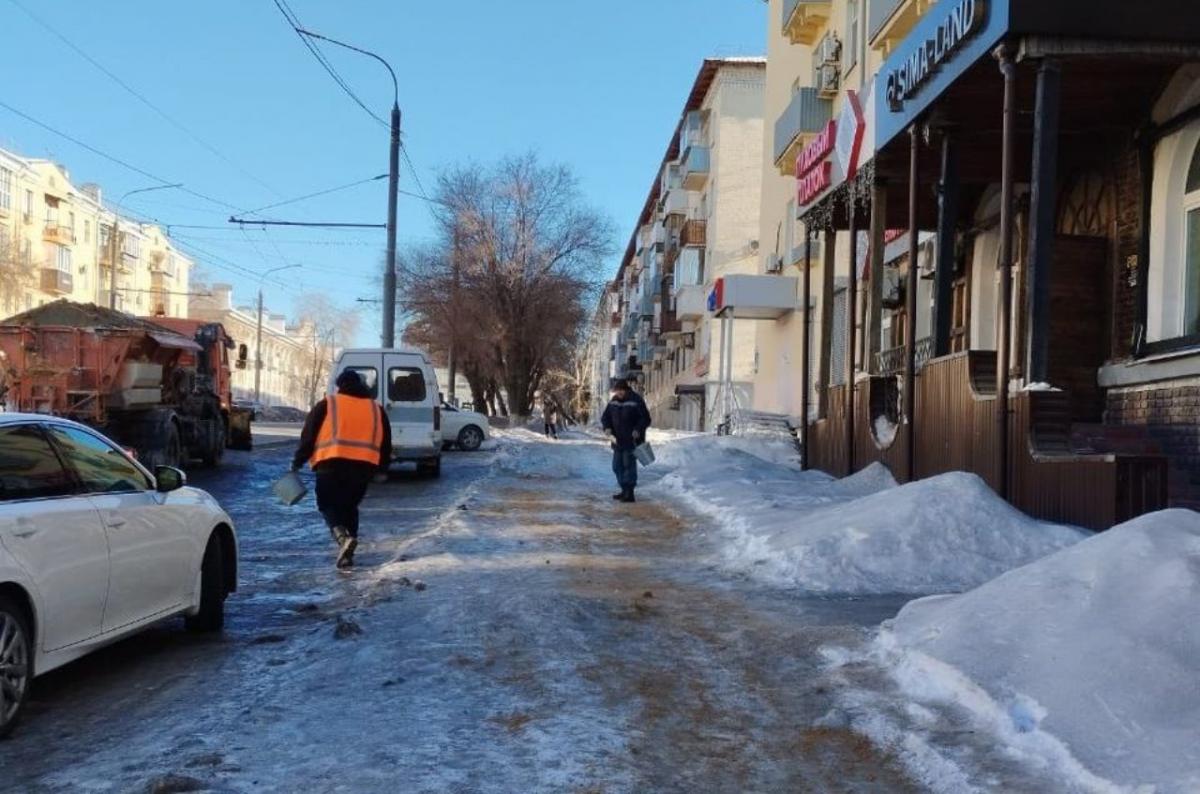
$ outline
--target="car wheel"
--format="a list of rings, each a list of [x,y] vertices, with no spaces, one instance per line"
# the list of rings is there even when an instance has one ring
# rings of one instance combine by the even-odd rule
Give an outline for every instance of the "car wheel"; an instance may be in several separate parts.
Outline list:
[[[0,595],[0,738],[7,736],[16,724],[27,696],[32,672],[32,635],[27,616],[11,599]]]
[[[224,604],[226,596],[222,542],[218,535],[214,534],[209,538],[201,567],[200,600],[199,609],[195,615],[185,617],[185,624],[188,630],[199,632],[211,632],[220,631],[224,624]]]
[[[461,430],[459,434],[457,443],[460,448],[466,451],[475,451],[479,449],[484,439],[484,435],[481,429],[474,425],[469,425]]]

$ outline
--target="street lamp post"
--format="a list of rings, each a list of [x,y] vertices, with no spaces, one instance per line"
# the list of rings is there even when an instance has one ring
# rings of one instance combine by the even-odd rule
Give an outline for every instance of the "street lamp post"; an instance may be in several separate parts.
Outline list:
[[[375,59],[387,69],[393,82],[394,98],[390,123],[389,172],[387,234],[387,248],[383,287],[382,345],[387,349],[394,346],[396,308],[395,304],[396,282],[396,237],[401,114],[398,103],[398,82],[394,71],[388,62],[377,54],[369,51],[305,29],[296,29],[300,34],[336,45]]]
[[[136,194],[166,189],[182,187],[182,183],[175,183],[148,187],[131,190],[122,195],[120,199],[114,203],[114,217],[109,239],[110,273],[109,308],[115,310],[117,289],[118,247],[120,213],[127,198]]]
[[[301,267],[300,264],[293,263],[272,268],[262,273],[259,279],[257,298],[257,316],[254,383],[254,399],[256,403],[260,403],[262,362],[261,353],[264,305],[263,294],[263,283],[266,277],[274,272]]]

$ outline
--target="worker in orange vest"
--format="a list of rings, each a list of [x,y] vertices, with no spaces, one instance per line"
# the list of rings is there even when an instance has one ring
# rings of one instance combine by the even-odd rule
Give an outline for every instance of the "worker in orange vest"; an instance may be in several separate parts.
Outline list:
[[[336,566],[340,569],[352,567],[359,533],[359,506],[373,477],[378,473],[386,474],[391,461],[392,445],[389,419],[357,371],[345,370],[335,381],[337,392],[319,401],[308,414],[292,464],[292,470],[299,470],[307,460],[315,473],[317,507],[324,519],[338,548]]]

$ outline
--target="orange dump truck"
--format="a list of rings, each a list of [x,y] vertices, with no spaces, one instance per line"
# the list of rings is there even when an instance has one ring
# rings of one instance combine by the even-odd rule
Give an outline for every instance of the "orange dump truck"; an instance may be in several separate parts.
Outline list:
[[[216,465],[226,448],[250,449],[250,412],[232,407],[230,353],[235,346],[220,324],[170,318],[138,318],[97,306],[60,300],[0,321],[0,401],[10,411],[53,414],[89,424],[134,451],[148,465],[184,465],[193,460]]]

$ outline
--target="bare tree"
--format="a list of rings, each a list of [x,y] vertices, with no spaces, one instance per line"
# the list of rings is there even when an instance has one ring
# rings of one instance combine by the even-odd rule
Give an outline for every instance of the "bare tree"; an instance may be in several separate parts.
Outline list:
[[[27,252],[22,252],[19,238],[12,236],[7,226],[0,226],[0,296],[11,296],[18,301],[25,290],[34,284],[35,268],[31,257]],[[7,314],[9,306],[3,305],[8,301],[0,301],[0,310]],[[19,311],[21,307],[17,306],[14,310]]]
[[[299,298],[296,314],[306,344],[303,356],[302,389],[310,405],[315,404],[325,389],[337,350],[349,344],[357,332],[361,318],[356,309],[348,310],[335,304],[326,295],[319,293],[308,293]]]
[[[425,341],[448,354],[451,342],[460,368],[469,379],[476,402],[481,398],[494,411],[528,417],[543,379],[554,370],[569,370],[575,339],[587,316],[585,301],[599,281],[604,259],[612,250],[612,228],[608,220],[585,204],[576,178],[566,166],[544,165],[533,154],[505,160],[489,170],[464,165],[444,173],[437,184],[435,211],[441,228],[441,245],[413,256],[402,274],[402,300],[413,317],[408,337]]]

